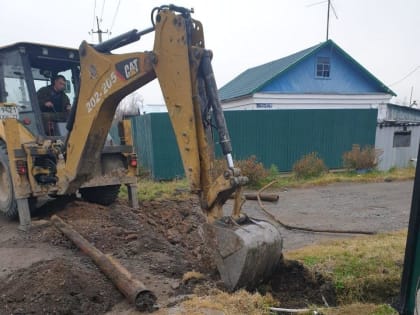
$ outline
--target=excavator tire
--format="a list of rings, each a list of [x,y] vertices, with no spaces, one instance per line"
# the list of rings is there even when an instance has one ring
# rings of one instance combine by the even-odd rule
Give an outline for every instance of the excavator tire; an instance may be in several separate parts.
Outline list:
[[[107,206],[111,204],[115,201],[118,196],[119,190],[121,185],[112,185],[108,186],[89,187],[78,189],[83,199],[89,202]]]
[[[0,212],[7,217],[12,218],[16,218],[18,215],[17,204],[14,195],[13,185],[12,178],[10,173],[9,160],[7,155],[6,146],[3,142],[0,142]]]

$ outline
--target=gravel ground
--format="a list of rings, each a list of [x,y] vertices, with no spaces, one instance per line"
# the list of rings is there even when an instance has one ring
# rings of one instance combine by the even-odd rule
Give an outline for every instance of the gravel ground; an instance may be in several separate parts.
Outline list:
[[[268,211],[278,220],[289,225],[314,229],[347,230],[359,230],[375,232],[384,232],[407,228],[411,204],[413,181],[403,181],[399,182],[392,182],[356,184],[350,184],[340,183],[326,186],[303,189],[292,189],[281,191],[267,191],[279,193],[279,201],[275,203],[263,202],[264,208]],[[351,236],[351,234],[317,233],[289,230],[279,227],[284,239],[284,250],[294,249],[326,239]],[[245,212],[256,217],[268,219],[256,201],[247,201],[245,205]]]

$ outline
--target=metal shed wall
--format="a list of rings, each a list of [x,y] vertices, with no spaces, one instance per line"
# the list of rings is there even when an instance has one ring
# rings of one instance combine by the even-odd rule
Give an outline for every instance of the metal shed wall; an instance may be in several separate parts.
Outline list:
[[[379,123],[376,129],[376,140],[375,147],[381,150],[382,154],[379,160],[378,169],[384,171],[388,170],[393,167],[405,167],[409,166],[411,162],[410,160],[416,157],[420,138],[420,125],[404,126],[403,125],[397,126],[387,126]],[[409,147],[393,147],[394,133],[399,131],[411,131],[411,139]]]
[[[410,122],[420,122],[420,110],[408,107],[400,106],[391,104],[387,104],[387,112],[386,116],[383,120],[392,120],[405,122],[409,121]]]
[[[224,112],[232,140],[235,159],[244,159],[256,154],[258,160],[262,162],[267,168],[274,164],[282,171],[290,171],[294,163],[304,155],[314,151],[318,152],[329,168],[340,168],[342,164],[342,156],[343,152],[350,150],[353,144],[368,145],[374,146],[377,109],[355,109],[349,110],[344,109],[340,110],[289,110],[267,111],[234,111]],[[136,151],[140,159],[141,164],[150,170],[154,179],[168,179],[183,176],[184,172],[174,134],[167,113],[152,113],[132,118],[132,123]]]

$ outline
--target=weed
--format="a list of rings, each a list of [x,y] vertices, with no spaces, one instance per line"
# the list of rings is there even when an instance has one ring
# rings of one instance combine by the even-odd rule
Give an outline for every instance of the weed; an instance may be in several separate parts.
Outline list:
[[[321,309],[321,313],[327,315],[352,315],[356,314],[377,315],[398,315],[397,311],[388,305],[384,304],[377,305],[368,303],[367,304],[357,303],[346,305],[334,308]]]
[[[205,296],[196,296],[191,299],[181,304],[185,310],[185,314],[231,314],[239,314],[258,315],[271,314],[269,307],[272,306],[276,306],[277,303],[270,294],[263,296],[258,293],[250,293],[244,290],[240,290],[231,294],[217,290],[211,290],[209,293],[207,288]]]
[[[382,153],[381,151],[371,146],[366,146],[362,149],[359,144],[354,144],[351,151],[345,152],[343,155],[343,165],[347,170],[353,170],[372,169],[376,167],[379,158]]]
[[[317,152],[312,152],[304,156],[293,165],[293,170],[297,178],[302,179],[306,179],[310,178],[317,177],[326,172],[327,169],[323,160],[319,157]]]
[[[188,181],[185,179],[159,182],[148,179],[140,179],[138,182],[138,196],[139,200],[147,201],[150,200],[173,199],[183,199],[189,196],[189,190],[190,192]],[[120,198],[122,193],[120,192]]]
[[[261,162],[258,162],[257,158],[254,154],[248,158],[244,160],[240,160],[236,162],[237,167],[241,170],[243,175],[248,177],[250,186],[254,186],[258,185],[258,183],[268,176],[268,171],[266,170]]]
[[[396,315],[399,313],[389,305],[383,304],[384,305],[379,305],[375,311],[370,314],[372,315]]]
[[[240,168],[242,176],[247,176],[249,180],[248,185],[251,187],[256,187],[269,175],[269,171],[267,171],[262,163],[258,161],[256,156],[253,155],[243,160],[235,160],[235,167]],[[213,172],[214,175],[221,175],[227,168],[225,159],[219,160],[214,161]]]

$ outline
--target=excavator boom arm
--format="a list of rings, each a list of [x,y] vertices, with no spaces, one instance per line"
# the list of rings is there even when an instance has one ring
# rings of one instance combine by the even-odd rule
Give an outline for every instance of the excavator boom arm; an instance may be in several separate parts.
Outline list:
[[[217,88],[211,66],[211,52],[204,48],[203,28],[200,22],[192,19],[187,9],[171,6],[158,7],[153,27],[141,32],[133,30],[95,46],[83,42],[79,49],[81,64],[81,86],[76,107],[73,114],[76,123],[72,125],[68,137],[66,167],[59,171],[60,187],[67,193],[72,193],[84,182],[89,179],[92,170],[99,165],[98,161],[118,104],[123,97],[148,83],[157,77],[160,84],[179,148],[186,176],[190,183],[191,190],[199,194],[202,206],[210,221],[222,217],[222,206],[233,192],[239,191],[239,187],[246,183],[246,178],[241,176],[239,170],[234,168],[230,140],[217,92]],[[143,34],[156,31],[153,52],[111,55],[111,50],[138,40]],[[226,171],[217,178],[211,174],[214,160],[212,125],[216,125],[220,143],[227,160]],[[239,216],[239,202],[234,213]],[[210,123],[212,118],[216,123]]]

